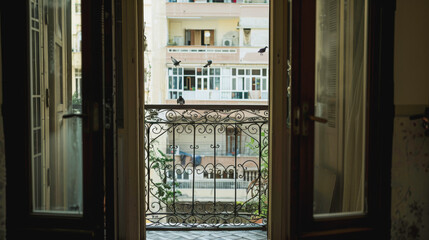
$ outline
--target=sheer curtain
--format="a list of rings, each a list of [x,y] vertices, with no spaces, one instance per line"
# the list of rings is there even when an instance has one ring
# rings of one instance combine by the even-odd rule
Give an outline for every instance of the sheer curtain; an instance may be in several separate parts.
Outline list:
[[[365,148],[364,143],[365,137],[364,133],[365,129],[365,113],[366,71],[365,67],[366,61],[366,40],[365,1],[357,0],[349,0],[345,12],[345,38],[346,44],[345,49],[344,100],[344,187],[343,204],[342,208],[343,212],[363,211],[364,167]]]

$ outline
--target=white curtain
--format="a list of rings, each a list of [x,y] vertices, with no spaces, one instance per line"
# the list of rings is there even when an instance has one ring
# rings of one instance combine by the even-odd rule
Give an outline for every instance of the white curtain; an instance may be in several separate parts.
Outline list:
[[[364,140],[365,124],[365,94],[366,88],[365,60],[366,56],[365,29],[365,1],[357,0],[351,0],[346,4],[345,15],[345,50],[344,99],[344,165],[344,179],[343,202],[342,211],[346,212],[363,211],[364,160],[365,152]]]

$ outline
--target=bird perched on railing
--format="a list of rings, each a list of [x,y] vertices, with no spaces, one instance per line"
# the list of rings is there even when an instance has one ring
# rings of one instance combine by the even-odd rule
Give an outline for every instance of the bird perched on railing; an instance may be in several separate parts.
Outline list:
[[[265,47],[258,50],[258,53],[260,53],[260,55],[264,55],[262,54],[267,50],[265,49],[269,47],[266,46]]]
[[[179,96],[178,100],[177,98],[177,104],[183,105],[184,103],[185,105],[185,100],[182,96]]]
[[[171,59],[175,67],[179,66],[181,61],[176,60],[175,58],[171,56]]]
[[[207,60],[207,64],[204,65],[204,68],[209,67],[210,67],[211,63],[212,65],[212,60]]]

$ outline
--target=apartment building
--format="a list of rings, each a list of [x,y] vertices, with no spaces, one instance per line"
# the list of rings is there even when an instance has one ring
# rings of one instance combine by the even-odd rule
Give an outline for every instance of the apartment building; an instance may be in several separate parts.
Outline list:
[[[150,66],[146,65],[150,72],[150,91],[145,92],[150,95],[151,103],[176,103],[176,99],[181,96],[185,99],[187,104],[197,103],[216,104],[238,104],[242,103],[251,104],[267,104],[268,96],[268,50],[264,53],[257,53],[260,49],[268,46],[268,22],[268,1],[145,1],[145,33],[148,44],[146,52]],[[172,57],[181,63],[177,66],[173,66]],[[157,89],[157,95],[153,94]],[[211,64],[207,64],[210,60]]]

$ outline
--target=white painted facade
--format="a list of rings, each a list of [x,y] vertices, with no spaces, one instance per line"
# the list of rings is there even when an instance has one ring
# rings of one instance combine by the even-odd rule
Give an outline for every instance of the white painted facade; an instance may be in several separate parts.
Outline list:
[[[205,1],[161,1],[145,0],[145,33],[147,40],[147,48],[145,52],[145,66],[149,73],[146,84],[146,102],[156,104],[173,103],[180,94],[191,103],[197,103],[194,101],[203,101],[208,104],[221,104],[225,101],[235,104],[245,103],[258,104],[268,104],[268,86],[262,91],[262,81],[268,82],[268,74],[252,81],[261,81],[261,89],[257,94],[251,87],[245,88],[252,80],[253,75],[244,75],[244,84],[234,86],[231,82],[238,81],[230,72],[232,68],[241,69],[258,70],[268,69],[268,50],[262,55],[258,53],[258,49],[268,46],[269,37],[269,14],[267,1],[231,1],[224,3]],[[219,87],[210,89],[210,74],[206,75],[207,79],[207,88],[205,88],[205,79],[195,80],[194,85],[185,90],[185,69],[195,69],[195,77],[199,68],[203,67],[207,60],[213,60],[211,68],[219,68],[221,72]],[[203,44],[204,39],[195,41],[191,46],[191,31],[203,31],[199,34],[208,34],[204,31],[210,31],[215,36],[206,35],[207,39],[211,38],[210,44]],[[181,76],[173,72],[175,68],[172,63],[170,57],[174,57],[181,62],[177,70],[182,72]],[[198,81],[201,81],[201,88],[198,88]]]

